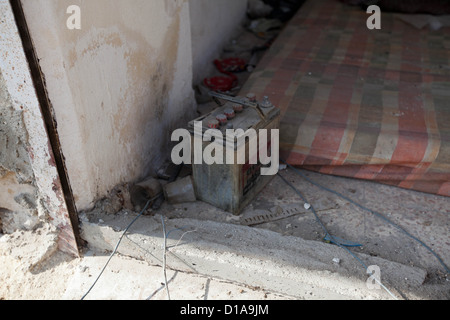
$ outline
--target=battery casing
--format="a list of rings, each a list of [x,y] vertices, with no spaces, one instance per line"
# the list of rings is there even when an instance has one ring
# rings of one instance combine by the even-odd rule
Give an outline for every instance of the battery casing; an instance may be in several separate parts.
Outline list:
[[[280,111],[276,106],[261,108],[256,102],[255,107],[244,107],[242,111],[237,113],[226,125],[222,125],[219,130],[223,133],[224,157],[223,164],[195,164],[193,159],[192,163],[193,181],[197,199],[208,203],[233,214],[238,215],[267,184],[272,179],[274,175],[261,175],[261,164],[258,156],[260,148],[266,148],[269,154],[273,152],[271,143],[272,129],[279,129],[280,119]],[[250,145],[249,139],[245,139],[245,163],[238,164],[238,143],[236,139],[233,144],[227,144],[225,134],[227,129],[241,129],[245,132],[250,129],[254,129],[257,133],[258,141],[263,128],[267,130],[267,146],[261,146],[258,142],[257,154],[251,154]],[[194,128],[196,122],[201,122],[203,126],[201,139],[202,151],[214,141],[203,141],[203,136],[208,129],[207,124],[237,104],[229,101],[220,107],[208,114],[190,122],[189,126],[192,136],[192,149],[193,151],[196,136]],[[226,153],[232,151],[234,159],[233,164],[227,164]]]

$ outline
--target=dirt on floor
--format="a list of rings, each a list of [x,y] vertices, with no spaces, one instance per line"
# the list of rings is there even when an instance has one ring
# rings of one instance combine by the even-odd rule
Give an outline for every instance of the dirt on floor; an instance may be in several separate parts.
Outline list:
[[[75,268],[78,264],[79,260],[57,250],[57,242],[55,230],[48,225],[39,228],[33,231],[18,231],[12,234],[0,236],[0,300],[57,300],[62,296],[66,289],[68,278],[73,275]]]
[[[279,173],[286,179],[292,183],[314,207],[318,217],[331,235],[358,246],[349,248],[355,253],[361,253],[410,266],[422,268],[427,272],[422,294],[426,298],[439,297],[445,299],[450,298],[450,275],[446,272],[450,259],[450,243],[448,235],[450,224],[450,202],[448,198],[365,181],[324,175],[306,171],[302,171],[308,178],[315,182],[339,192],[346,197],[376,212],[378,215],[362,209],[353,203],[334,194],[314,186],[289,169]],[[293,236],[308,240],[324,242],[325,231],[310,209],[305,209],[303,200],[277,175],[271,182],[238,217],[223,212],[211,206],[199,209],[197,204],[186,204],[163,208],[166,215],[174,218],[187,217],[232,223],[270,230],[288,236]],[[434,251],[436,258],[425,246]]]
[[[168,288],[170,288],[170,294],[165,289],[163,273],[161,267],[150,265],[144,261],[116,254],[102,273],[101,272],[109,257],[109,253],[93,251],[86,249],[80,258],[75,258],[55,249],[56,243],[54,229],[49,226],[43,226],[33,231],[19,231],[9,235],[0,235],[0,300],[82,300],[145,300],[198,300],[295,300],[295,298],[258,287],[253,287],[200,275],[170,270],[167,270]],[[95,287],[91,287],[100,274],[99,280]],[[311,292],[310,297],[314,298]]]
[[[427,275],[419,290],[413,294],[414,299],[430,300],[435,299],[450,300],[450,279],[443,266],[427,249],[395,227],[371,213],[365,211],[346,200],[313,186],[288,169],[279,173],[293,184],[315,208],[318,216],[331,235],[362,246],[349,248],[355,255],[361,253],[425,270]],[[81,293],[95,278],[108,253],[98,254],[99,266],[87,261],[93,257],[85,252],[81,258],[74,259],[58,251],[56,245],[56,230],[49,226],[43,226],[33,231],[19,231],[9,235],[0,235],[0,299],[79,299]],[[392,187],[371,182],[323,175],[304,171],[305,175],[316,182],[338,191],[349,198],[382,214],[428,246],[447,266],[450,259],[450,245],[448,237],[449,223],[449,202],[448,198]],[[174,205],[164,203],[157,212],[169,219],[187,218],[214,221],[243,226],[267,229],[281,235],[298,237],[319,242],[324,242],[324,232],[313,213],[304,207],[304,203],[293,190],[288,187],[280,177],[275,177],[240,215],[236,216],[199,201]],[[182,280],[190,289],[189,281],[202,282],[195,288],[204,288],[206,281],[216,281],[218,285],[225,285],[217,280],[197,275],[188,275],[180,273],[177,278],[187,277],[192,280]],[[264,294],[239,284],[233,284],[234,296],[238,300],[240,291],[251,292],[250,297],[263,298]],[[124,277],[133,278],[133,274],[127,274],[126,267],[117,267],[110,275],[110,284],[114,284],[114,277]],[[161,281],[161,268],[147,265],[156,276],[155,285],[145,290],[156,290]],[[199,299],[201,293],[179,291],[179,299]],[[90,213],[90,221],[100,221],[106,214],[97,210]],[[130,258],[115,257],[124,266],[142,263]],[[293,298],[273,293],[269,298],[288,299]],[[69,287],[76,293],[70,295],[65,294]],[[92,269],[89,273],[82,271],[87,265]],[[122,210],[117,215],[133,213]],[[109,295],[110,300],[121,297]],[[348,261],[354,258],[348,254]],[[354,259],[355,267],[360,265]],[[296,297],[303,300],[309,297]]]

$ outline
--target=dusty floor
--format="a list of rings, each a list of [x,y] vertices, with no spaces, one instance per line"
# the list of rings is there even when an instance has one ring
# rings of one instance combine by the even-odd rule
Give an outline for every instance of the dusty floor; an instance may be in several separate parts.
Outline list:
[[[108,253],[86,251],[81,259],[73,259],[57,251],[54,245],[56,239],[54,230],[44,227],[32,232],[22,232],[0,236],[0,299],[80,299],[96,278],[108,257]],[[289,169],[279,172],[295,185],[316,209],[319,216],[331,234],[363,245],[350,250],[355,253],[362,253],[426,270],[427,276],[419,291],[415,295],[415,299],[450,299],[450,278],[437,259],[419,244],[372,214],[364,211],[330,193],[311,185]],[[446,198],[397,188],[370,182],[329,176],[303,171],[311,179],[318,183],[323,184],[384,215],[432,248],[448,266],[450,259],[450,242],[448,237],[450,200]],[[158,212],[169,219],[186,218],[202,219],[267,229],[283,235],[299,237],[309,240],[323,241],[324,233],[311,211],[305,210],[303,201],[277,176],[272,181],[244,211],[241,216],[235,216],[202,202],[197,202],[172,205],[165,203]],[[162,267],[150,266],[145,262],[127,257],[115,255],[89,299],[167,299],[163,285]],[[294,299],[289,296],[208,277],[168,270],[172,299],[183,300],[244,300],[249,299],[253,300]],[[102,213],[96,213],[90,219],[101,219]],[[315,299],[306,295],[298,299]],[[353,257],[348,254],[348,260],[353,261]]]
[[[377,216],[363,210],[331,193],[312,185],[289,169],[279,172],[290,181],[316,209],[319,216],[331,235],[362,245],[351,249],[354,253],[363,253],[403,264],[423,268],[428,272],[421,295],[425,297],[450,299],[450,277],[436,258],[420,244]],[[337,191],[351,199],[383,215],[429,246],[448,266],[450,262],[450,240],[448,231],[450,226],[450,199],[442,197],[398,188],[371,182],[324,175],[306,171],[301,171],[315,182]],[[300,198],[278,175],[272,181],[238,218],[208,205],[195,203],[172,206],[166,204],[161,210],[169,217],[177,218],[184,217],[213,220],[244,225],[271,230],[284,235],[300,237],[309,240],[323,241],[325,234],[312,212],[304,208],[304,203]],[[350,254],[348,259],[353,259]]]
[[[105,252],[85,251],[81,258],[74,258],[50,248],[56,243],[47,227],[43,227],[34,231],[18,232],[0,237],[0,300],[79,300],[87,293],[107,261],[109,257]],[[148,265],[146,262],[116,254],[111,261],[92,291],[86,296],[85,300],[167,300],[168,296],[165,289],[162,268]],[[294,298],[259,288],[254,288],[222,280],[189,273],[167,270],[167,275],[170,299],[175,300],[291,300]]]

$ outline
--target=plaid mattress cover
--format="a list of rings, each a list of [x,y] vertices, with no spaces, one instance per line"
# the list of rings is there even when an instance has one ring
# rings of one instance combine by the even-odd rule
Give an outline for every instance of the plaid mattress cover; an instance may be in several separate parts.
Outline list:
[[[251,92],[260,97],[266,95],[281,109],[280,146],[281,157],[293,165],[326,174],[370,180],[409,189],[450,197],[450,28],[443,28],[437,31],[427,29],[419,30],[400,20],[392,13],[381,13],[382,30],[369,30],[365,24],[370,15],[358,8],[344,4],[336,0],[308,0],[275,41],[241,91],[241,96]]]

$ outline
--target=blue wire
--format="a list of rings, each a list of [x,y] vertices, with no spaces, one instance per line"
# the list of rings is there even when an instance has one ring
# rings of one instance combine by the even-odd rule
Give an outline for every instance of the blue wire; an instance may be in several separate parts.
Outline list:
[[[340,242],[335,240],[336,238],[330,234],[325,226],[317,214],[317,213],[313,205],[310,204],[311,207],[310,208],[319,224],[320,224],[325,233],[324,241],[325,239],[334,244],[344,249],[356,259],[364,268],[367,272],[368,266],[358,257],[344,245]],[[306,199],[297,188],[286,179],[279,173],[278,172],[278,176],[296,192],[304,202],[309,204],[309,203]]]
[[[166,238],[168,238],[171,233],[179,230],[182,231],[186,229],[185,227],[181,227],[179,228],[173,229],[169,231],[166,235]]]
[[[393,226],[420,244],[436,257],[437,259],[445,269],[447,273],[450,273],[450,269],[434,251],[427,245],[422,241],[416,237],[412,235],[402,227],[396,224],[380,213],[375,211],[360,204],[351,199],[344,195],[336,191],[321,185],[315,182],[291,165],[283,160],[281,159],[279,160],[285,164],[304,179],[310,183],[320,188],[336,195],[346,200],[360,208],[371,213],[380,218],[389,224]]]
[[[310,208],[313,213],[318,223],[319,223],[323,230],[325,234],[324,239],[324,241],[328,241],[337,245],[345,247],[359,247],[362,245],[358,244],[348,244],[338,240],[338,238],[334,236],[329,233],[326,227],[319,217],[313,205],[312,206],[310,203]],[[304,202],[309,204],[307,200],[298,189],[294,186],[286,179],[280,174],[278,172],[278,176],[296,192]]]

